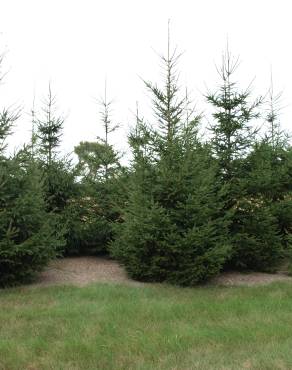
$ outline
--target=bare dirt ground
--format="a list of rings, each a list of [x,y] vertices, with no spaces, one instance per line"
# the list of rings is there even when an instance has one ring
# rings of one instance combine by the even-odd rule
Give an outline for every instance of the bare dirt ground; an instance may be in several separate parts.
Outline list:
[[[37,281],[32,285],[60,285],[67,284],[79,286],[84,286],[94,282],[99,282],[120,283],[134,285],[141,285],[143,284],[135,281],[128,278],[126,273],[122,267],[116,262],[110,259],[94,257],[67,257],[69,258],[60,259],[53,261],[40,275]]]
[[[37,286],[60,285],[68,284],[79,286],[84,286],[95,282],[118,283],[137,286],[143,286],[145,284],[131,280],[127,275],[124,269],[115,261],[109,259],[96,257],[71,257],[53,261],[39,276],[38,280],[32,285]],[[287,281],[292,283],[292,278],[282,273],[273,274],[261,273],[252,273],[226,272],[220,275],[211,281],[210,284],[228,286],[249,285],[247,286],[267,284],[279,281]]]
[[[286,281],[292,283],[292,277],[287,276],[283,273],[277,273],[273,274],[258,272],[243,273],[237,272],[224,272],[217,277],[212,280],[212,284],[222,285],[227,286],[234,286],[245,285],[249,286],[260,285],[265,285],[273,282]]]

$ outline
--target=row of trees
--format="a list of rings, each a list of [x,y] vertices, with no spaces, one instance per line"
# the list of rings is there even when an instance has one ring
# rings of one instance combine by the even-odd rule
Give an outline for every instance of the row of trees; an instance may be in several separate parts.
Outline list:
[[[207,94],[206,98],[213,108],[213,122],[209,125],[210,139],[204,142],[199,133],[200,116],[188,114],[188,100],[180,98],[176,72],[177,56],[169,53],[163,60],[165,67],[165,80],[162,88],[147,82],[146,85],[151,92],[158,125],[150,126],[138,118],[135,132],[130,136],[130,143],[134,156],[129,184],[129,199],[123,213],[124,221],[117,226],[116,238],[111,247],[112,254],[124,263],[128,271],[134,278],[152,281],[167,281],[184,285],[192,285],[211,277],[223,269],[234,268],[273,271],[285,257],[290,256],[292,216],[292,151],[285,133],[281,131],[272,90],[270,96],[270,109],[266,118],[268,129],[261,138],[255,125],[263,102],[262,96],[252,102],[250,89],[241,91],[233,79],[237,64],[227,49],[219,72],[221,83],[217,92]]]
[[[192,285],[210,278],[225,269],[240,269],[274,271],[281,262],[290,258],[291,250],[292,208],[292,149],[286,134],[281,130],[277,105],[278,99],[270,89],[268,113],[264,108],[265,99],[261,97],[252,101],[250,88],[242,91],[233,78],[238,64],[227,49],[219,72],[221,82],[217,91],[204,96],[213,110],[213,118],[209,128],[208,139],[202,137],[200,128],[203,118],[192,109],[187,94],[180,94],[177,70],[178,57],[168,48],[167,56],[162,59],[165,68],[163,86],[145,82],[147,89],[151,93],[156,122],[152,125],[137,112],[134,126],[128,137],[133,158],[127,167],[120,166],[120,155],[110,143],[110,135],[119,127],[111,121],[111,105],[105,93],[101,113],[104,135],[91,142],[82,142],[74,149],[79,161],[76,166],[67,158],[61,158],[57,155],[62,136],[63,119],[57,116],[55,109],[55,99],[50,90],[41,117],[33,114],[34,129],[31,143],[12,156],[5,155],[4,139],[10,134],[17,116],[4,110],[0,117],[0,240],[0,284],[5,285],[29,279],[52,258],[58,255],[107,253],[121,262],[133,278],[148,281],[163,281],[183,285]],[[257,128],[264,117],[266,130]]]

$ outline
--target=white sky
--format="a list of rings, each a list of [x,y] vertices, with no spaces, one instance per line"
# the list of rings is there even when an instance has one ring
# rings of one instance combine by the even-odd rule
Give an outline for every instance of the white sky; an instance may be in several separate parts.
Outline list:
[[[15,129],[15,135],[10,140],[11,146],[18,146],[29,139],[31,126],[29,114],[35,89],[37,107],[47,90],[48,82],[52,81],[53,92],[57,95],[60,112],[66,115],[62,152],[70,152],[82,140],[93,140],[100,132],[98,107],[94,99],[103,95],[105,77],[108,82],[108,93],[115,100],[113,119],[124,126],[113,139],[121,150],[126,148],[126,134],[133,119],[133,113],[137,100],[146,117],[151,118],[146,92],[139,75],[147,80],[155,81],[160,79],[159,59],[153,50],[162,53],[166,51],[167,41],[167,19],[171,18],[171,34],[172,44],[184,52],[179,65],[182,86],[187,85],[200,110],[206,108],[202,94],[206,92],[206,85],[210,88],[216,86],[217,78],[214,63],[219,62],[228,36],[230,48],[235,55],[239,54],[242,62],[237,76],[244,87],[255,77],[255,93],[265,93],[269,86],[271,65],[273,70],[274,89],[284,91],[283,100],[282,125],[287,129],[291,129],[292,113],[292,50],[291,43],[292,29],[290,0],[182,0],[178,1],[144,0],[0,0],[0,51],[7,51],[4,63],[4,70],[9,71],[0,90],[0,107],[15,104],[23,107],[23,113]]]

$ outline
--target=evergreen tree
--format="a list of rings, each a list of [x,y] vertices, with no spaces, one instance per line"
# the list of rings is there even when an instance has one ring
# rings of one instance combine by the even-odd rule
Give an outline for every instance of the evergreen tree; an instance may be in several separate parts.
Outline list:
[[[258,107],[262,104],[262,97],[249,104],[251,93],[250,88],[241,92],[232,78],[238,66],[238,60],[233,59],[228,49],[223,57],[222,67],[219,71],[222,82],[218,92],[206,95],[208,101],[216,109],[213,115],[215,123],[211,126],[212,139],[211,143],[214,157],[218,164],[218,178],[222,188],[225,187],[225,205],[224,212],[230,212],[232,221],[229,227],[230,242],[233,247],[231,260],[228,264],[233,267],[261,270],[272,269],[279,261],[282,252],[279,237],[277,233],[276,219],[268,209],[262,206],[261,199],[252,195],[248,190],[248,182],[250,167],[248,170],[248,157],[256,140],[257,129],[253,129],[253,121],[259,117]]]
[[[12,128],[14,123],[18,117],[16,116],[18,115],[11,114],[7,109],[3,109],[3,110],[0,114],[0,156],[2,156],[3,155],[6,148],[5,140],[12,132]]]
[[[119,127],[111,121],[111,106],[112,102],[107,100],[106,86],[104,97],[100,102],[102,108],[101,113],[101,122],[103,130],[103,136],[98,138],[93,142],[82,142],[75,148],[75,152],[78,156],[77,173],[81,176],[80,191],[79,195],[70,201],[67,208],[66,213],[69,227],[68,232],[68,245],[67,252],[70,254],[90,254],[103,253],[107,251],[107,245],[112,238],[112,225],[119,216],[119,212],[117,208],[118,198],[121,193],[119,188],[122,169],[119,163],[119,155],[110,143],[110,135]]]
[[[56,105],[56,96],[52,95],[51,85],[49,84],[48,94],[44,101],[44,105],[42,109],[43,117],[36,119],[37,127],[37,137],[39,140],[39,149],[42,156],[47,167],[50,168],[54,160],[56,159],[57,149],[59,146],[61,141],[64,119],[55,115]]]
[[[71,161],[66,156],[58,159],[58,149],[61,143],[64,120],[61,116],[57,116],[56,109],[57,102],[56,97],[52,92],[51,86],[49,83],[48,95],[44,100],[41,117],[37,114],[33,107],[32,117],[34,130],[32,138],[32,149],[34,149],[34,156],[39,159],[40,166],[43,172],[43,178],[47,205],[49,211],[53,211],[61,214],[67,202],[75,193],[75,174],[72,168]]]
[[[98,102],[102,109],[100,112],[101,122],[103,133],[102,137],[97,136],[97,140],[93,142],[82,142],[77,146],[75,148],[75,153],[77,154],[79,163],[77,167],[81,176],[82,176],[85,181],[90,181],[94,183],[99,182],[105,182],[111,178],[114,178],[119,169],[119,156],[110,143],[109,136],[119,128],[119,125],[112,122],[111,115],[111,111],[112,101],[108,101],[107,94],[107,87],[105,83],[105,88],[104,97]]]
[[[158,123],[158,127],[146,125],[138,116],[135,130],[129,137],[133,155],[131,183],[129,185],[129,199],[122,216],[124,222],[117,226],[116,239],[111,247],[112,255],[122,261],[131,276],[137,279],[151,281],[168,281],[175,284],[192,285],[216,275],[222,267],[228,255],[229,246],[225,242],[227,219],[220,215],[221,202],[217,196],[216,185],[214,181],[214,163],[206,146],[200,144],[197,133],[200,116],[184,119],[185,99],[179,97],[176,69],[178,58],[175,52],[171,54],[169,42],[167,57],[162,57],[165,68],[165,79],[163,88],[149,82],[145,84],[152,94],[154,110]]]
[[[218,162],[220,170],[220,176],[223,182],[232,182],[236,187],[236,180],[240,177],[242,169],[242,160],[248,153],[255,139],[257,130],[253,128],[253,121],[259,117],[259,113],[258,108],[262,102],[261,97],[249,104],[251,93],[249,88],[243,91],[239,91],[236,83],[232,79],[235,72],[238,66],[238,59],[234,59],[230,53],[228,48],[223,56],[222,65],[218,72],[222,82],[219,89],[215,94],[209,93],[207,96],[207,100],[216,110],[213,115],[215,122],[210,128],[212,135],[212,146],[213,152]]]
[[[56,256],[58,249],[62,247],[62,236],[55,231],[54,219],[46,211],[46,206],[44,198],[41,176],[38,166],[32,160],[31,153],[26,146],[12,157],[5,156],[5,141],[8,135],[11,134],[14,121],[18,118],[18,114],[12,114],[5,108],[0,115],[0,229],[0,286],[6,286],[29,280],[34,276],[35,272],[41,269],[47,264],[49,260]]]
[[[250,174],[249,179],[249,191],[254,198],[260,199],[263,206],[268,207],[273,215],[277,219],[278,231],[286,254],[290,252],[291,246],[292,214],[291,194],[292,188],[292,166],[291,147],[289,143],[289,137],[281,127],[280,118],[280,102],[281,94],[274,95],[272,81],[268,96],[268,107],[266,116],[267,130],[264,137],[256,143],[249,157]]]
[[[7,109],[8,108],[3,108],[3,109],[0,113],[0,160],[4,153],[6,146],[5,141],[7,138],[12,132],[13,125],[15,121],[19,118],[19,111],[12,112]],[[3,60],[3,55],[0,55],[0,83],[2,82],[3,78],[2,70]]]
[[[101,112],[100,112],[102,124],[104,131],[104,138],[98,138],[104,145],[104,155],[100,157],[103,159],[104,175],[105,181],[110,177],[117,167],[118,163],[118,155],[110,144],[109,141],[109,135],[114,132],[119,128],[119,124],[113,123],[111,117],[111,112],[112,100],[108,101],[107,94],[107,83],[105,82],[104,98],[100,100],[100,104],[102,108]]]
[[[25,149],[12,158],[0,161],[1,184],[0,191],[0,286],[10,285],[21,282],[28,281],[53,258],[60,252],[63,246],[62,231],[58,229],[53,215],[46,212],[46,208],[40,171],[34,162],[32,162],[30,154]]]
[[[94,183],[99,182],[103,182],[115,176],[118,170],[119,164],[118,159],[118,155],[115,151],[112,146],[99,141],[95,142],[89,142],[80,142],[79,145],[75,147],[75,153],[78,157],[78,161],[77,170],[80,176],[82,176],[84,182],[85,181]]]

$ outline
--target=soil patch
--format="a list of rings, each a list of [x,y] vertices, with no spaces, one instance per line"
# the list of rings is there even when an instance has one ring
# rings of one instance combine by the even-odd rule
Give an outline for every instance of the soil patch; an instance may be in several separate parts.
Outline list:
[[[239,272],[224,272],[212,280],[213,285],[214,284],[228,286],[235,286],[246,285],[250,286],[259,285],[264,285],[275,282],[284,281],[292,282],[292,277],[289,276],[283,273],[276,273],[274,274],[258,272],[243,273]]]
[[[143,284],[130,279],[123,268],[115,261],[106,258],[90,257],[66,257],[68,258],[59,259],[52,261],[44,271],[40,273],[39,277],[34,285],[54,285],[67,284],[79,286],[84,286],[94,282],[100,282],[119,283],[135,285],[141,285]]]
[[[128,277],[123,267],[116,262],[110,259],[97,257],[71,257],[53,261],[39,276],[37,280],[33,285],[36,286],[58,285],[71,284],[69,285],[84,286],[95,282],[118,283],[139,286],[146,285],[143,283],[132,280]],[[231,272],[225,272],[212,280],[210,284],[229,286],[247,285],[248,286],[269,284],[273,282],[284,281],[292,282],[292,278],[282,273],[272,274],[256,272],[249,273]]]

